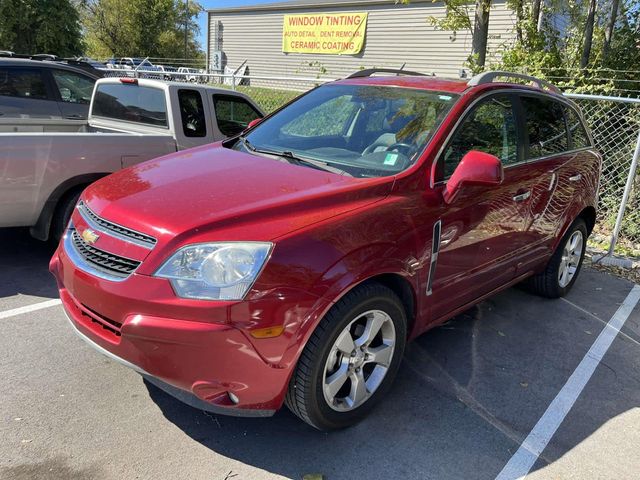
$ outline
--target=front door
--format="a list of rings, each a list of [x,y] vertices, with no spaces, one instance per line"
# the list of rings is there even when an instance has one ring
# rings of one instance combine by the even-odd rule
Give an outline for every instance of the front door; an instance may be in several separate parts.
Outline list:
[[[459,308],[514,279],[518,257],[527,249],[530,238],[526,227],[531,219],[531,192],[537,178],[523,161],[523,147],[516,112],[516,99],[510,94],[498,93],[486,97],[475,105],[457,128],[444,150],[437,167],[442,181],[436,188],[440,192],[464,155],[473,149],[492,154],[501,159],[504,169],[504,180],[500,186],[465,186],[451,205],[441,204],[440,227],[434,228],[434,235],[440,234],[440,248],[427,285],[431,319],[437,321]]]

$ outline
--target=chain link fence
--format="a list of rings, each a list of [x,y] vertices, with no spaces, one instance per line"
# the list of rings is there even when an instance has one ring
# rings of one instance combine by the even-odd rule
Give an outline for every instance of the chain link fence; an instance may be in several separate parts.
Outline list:
[[[640,150],[640,99],[580,94],[565,94],[579,105],[592,132],[596,146],[603,157],[597,224],[591,242],[595,248],[640,257],[640,177],[635,168]],[[242,74],[208,74],[200,72],[174,72],[163,74],[156,71],[108,70],[108,75],[136,76],[194,83],[205,83],[218,87],[244,92],[257,102],[266,113],[270,113],[306,91],[333,79],[246,75]]]
[[[579,105],[585,118],[591,129],[596,147],[603,156],[602,172],[600,182],[598,214],[596,227],[592,241],[597,246],[613,253],[615,247],[615,252],[640,257],[640,184],[635,165],[634,157],[637,163],[637,151],[640,140],[640,100],[631,98],[608,97],[591,95],[566,94]]]

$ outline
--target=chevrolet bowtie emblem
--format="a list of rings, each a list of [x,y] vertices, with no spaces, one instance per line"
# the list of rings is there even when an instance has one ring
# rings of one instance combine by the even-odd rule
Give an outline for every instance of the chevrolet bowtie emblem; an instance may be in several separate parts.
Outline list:
[[[83,231],[81,235],[84,241],[90,244],[94,244],[98,239],[99,235],[92,230],[88,228]]]

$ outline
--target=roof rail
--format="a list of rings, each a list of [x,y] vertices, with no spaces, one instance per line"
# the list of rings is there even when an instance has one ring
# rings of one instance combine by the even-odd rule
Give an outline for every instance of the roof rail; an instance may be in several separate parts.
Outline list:
[[[427,74],[400,69],[378,68],[373,68],[369,69],[365,69],[357,71],[346,77],[350,79],[353,78],[358,78],[369,77],[376,73],[387,73],[399,75],[422,76],[428,76]]]
[[[507,78],[513,78],[527,81],[532,83],[542,90],[548,90],[557,93],[561,93],[560,89],[551,83],[535,77],[524,74],[502,71],[488,71],[476,75],[470,79],[467,83],[468,86],[475,86],[494,82],[496,78],[504,77]]]

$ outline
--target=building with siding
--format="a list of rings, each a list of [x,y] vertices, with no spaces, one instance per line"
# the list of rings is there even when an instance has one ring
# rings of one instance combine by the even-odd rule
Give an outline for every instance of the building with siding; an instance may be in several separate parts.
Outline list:
[[[411,0],[409,4],[396,4],[391,0],[295,0],[285,2],[208,10],[208,36],[207,55],[209,71],[217,71],[218,61],[222,55],[222,67],[226,66],[233,70],[245,64],[250,75],[322,76],[336,79],[363,68],[380,67],[398,68],[405,63],[405,69],[451,77],[459,77],[471,50],[471,34],[467,30],[457,32],[438,30],[429,21],[430,17],[443,18],[446,10],[443,3],[434,3],[430,0]],[[285,14],[349,13],[350,12],[368,12],[364,46],[358,54],[350,55],[283,53],[283,27]],[[487,63],[496,59],[502,45],[513,41],[515,34],[515,13],[507,7],[505,0],[493,0],[490,18]]]

